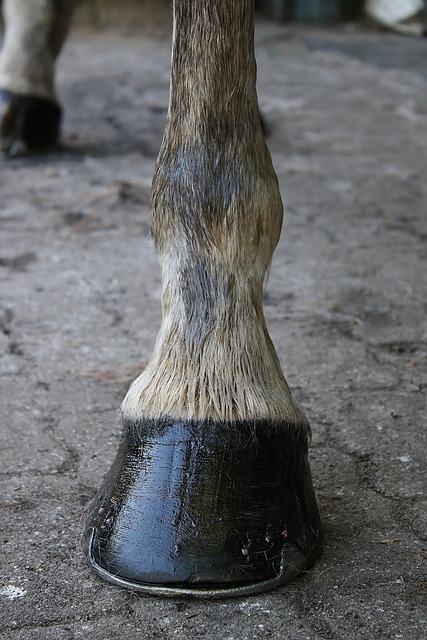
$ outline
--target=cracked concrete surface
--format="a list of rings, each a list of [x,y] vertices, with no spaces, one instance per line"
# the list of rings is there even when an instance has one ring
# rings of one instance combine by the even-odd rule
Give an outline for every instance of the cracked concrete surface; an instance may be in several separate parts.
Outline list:
[[[0,258],[1,512],[0,634],[6,640],[161,638],[223,640],[263,638],[300,640],[380,638],[422,640],[427,637],[426,365],[427,111],[426,42],[356,29],[290,29],[258,24],[259,103],[271,133],[268,140],[288,211],[264,299],[268,325],[289,383],[309,417],[313,432],[310,462],[327,540],[323,556],[310,572],[281,589],[262,596],[215,602],[142,598],[99,581],[86,567],[79,547],[82,513],[112,461],[120,436],[118,409],[128,385],[148,360],[159,324],[160,277],[149,233],[148,205],[151,176],[166,117],[169,75],[169,33],[139,35],[74,30],[59,64],[58,88],[65,110],[62,147],[46,156],[0,161]]]

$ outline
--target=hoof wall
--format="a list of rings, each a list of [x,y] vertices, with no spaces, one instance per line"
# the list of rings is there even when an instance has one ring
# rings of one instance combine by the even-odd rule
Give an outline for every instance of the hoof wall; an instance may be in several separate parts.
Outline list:
[[[0,150],[6,152],[12,156],[24,155],[29,152],[46,149],[55,144],[58,140],[61,117],[61,109],[56,103],[42,98],[15,94],[4,90],[0,90]]]
[[[198,423],[145,421],[137,424],[125,424],[123,438],[115,461],[97,497],[92,504],[86,524],[83,545],[89,564],[96,573],[108,581],[138,591],[167,596],[227,597],[263,592],[283,584],[311,567],[320,552],[321,538],[319,516],[312,486],[307,454],[307,435],[286,424],[272,425],[265,422],[248,422],[221,424],[212,422]]]

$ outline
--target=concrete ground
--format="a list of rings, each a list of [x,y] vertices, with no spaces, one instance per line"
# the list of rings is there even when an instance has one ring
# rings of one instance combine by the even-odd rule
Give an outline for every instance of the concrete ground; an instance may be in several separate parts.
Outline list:
[[[311,571],[281,589],[261,596],[210,602],[142,597],[102,582],[86,567],[79,545],[83,511],[113,459],[120,435],[119,406],[129,383],[147,363],[159,325],[160,278],[149,230],[148,202],[151,176],[164,125],[168,98],[170,44],[168,28],[131,34],[74,30],[60,61],[57,88],[65,109],[62,147],[41,157],[0,161],[0,233],[1,537],[0,636],[6,640],[103,639],[245,640],[259,638],[306,640],[396,639],[419,640],[427,638],[426,360],[427,210],[427,43],[357,28],[309,29],[259,24],[257,37],[260,105],[271,133],[268,139],[287,209],[284,231],[274,259],[265,296],[266,319],[290,386],[311,420],[313,435],[310,461],[327,540],[322,558]]]

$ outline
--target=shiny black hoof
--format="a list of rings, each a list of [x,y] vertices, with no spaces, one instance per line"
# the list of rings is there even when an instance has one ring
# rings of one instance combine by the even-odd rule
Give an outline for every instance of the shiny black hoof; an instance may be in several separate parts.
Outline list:
[[[188,595],[213,598],[251,594],[275,588],[311,567],[320,552],[321,539],[319,515],[313,490],[307,454],[307,435],[286,424],[273,425],[261,421],[232,423],[164,421],[125,423],[121,444],[115,461],[98,495],[92,503],[86,523],[83,544],[88,561],[94,571],[108,581],[138,591],[161,595]]]
[[[38,97],[19,95],[0,89],[0,150],[6,152],[12,156],[24,155],[29,152],[45,150],[55,144],[58,140],[61,117],[61,110],[57,103]]]

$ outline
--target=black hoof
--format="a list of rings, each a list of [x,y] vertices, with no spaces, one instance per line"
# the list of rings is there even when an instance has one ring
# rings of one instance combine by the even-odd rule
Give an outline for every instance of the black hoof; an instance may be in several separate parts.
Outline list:
[[[97,497],[91,505],[83,540],[85,553],[93,570],[107,581],[139,591],[163,595],[190,595],[202,597],[223,597],[262,592],[283,584],[311,566],[319,555],[321,540],[319,516],[312,485],[307,453],[307,435],[286,424],[273,426],[265,422],[218,423],[214,422],[147,421],[125,424],[122,441],[115,461]]]
[[[30,151],[43,150],[55,144],[58,140],[61,117],[61,110],[57,103],[38,97],[19,95],[0,89],[0,150],[5,151],[12,155],[22,155]]]

